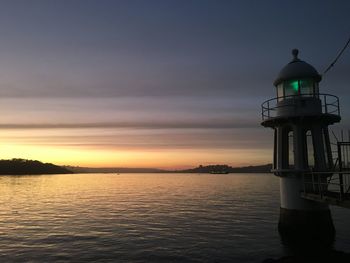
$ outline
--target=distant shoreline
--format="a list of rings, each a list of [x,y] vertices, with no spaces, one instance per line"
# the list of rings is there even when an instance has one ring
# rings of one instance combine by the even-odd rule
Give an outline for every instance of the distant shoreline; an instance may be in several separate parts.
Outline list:
[[[153,168],[102,168],[77,167],[67,166],[63,167],[75,173],[209,173],[217,174],[222,173],[271,173],[272,164],[267,164],[265,165],[250,166],[240,167],[233,167],[226,165],[213,165],[203,166],[201,165],[195,168],[179,170],[165,170]]]
[[[199,173],[203,174],[208,173],[216,174],[229,173],[270,173],[272,166],[271,164],[253,166],[233,167],[226,165],[211,165],[203,166],[201,165],[195,168],[179,170],[166,170],[154,168],[104,168],[76,167],[78,166],[60,166],[50,163],[44,163],[35,160],[17,159],[12,159],[10,160],[0,160],[0,175],[28,175],[51,174],[66,174],[89,173]]]

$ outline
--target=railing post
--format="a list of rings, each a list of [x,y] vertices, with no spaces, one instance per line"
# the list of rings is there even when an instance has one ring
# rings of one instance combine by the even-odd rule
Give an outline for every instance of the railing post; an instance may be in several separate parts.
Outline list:
[[[269,104],[270,104],[268,100],[268,105],[267,104],[268,112],[268,118],[270,118],[270,105]]]
[[[325,109],[325,113],[328,113],[327,104],[326,94],[325,96],[324,94],[324,99]]]
[[[339,167],[339,175],[338,173],[339,179],[340,195],[340,201],[342,201],[342,198],[344,194],[343,182],[342,165],[342,158],[341,147],[341,143],[339,142],[337,142],[338,153]]]

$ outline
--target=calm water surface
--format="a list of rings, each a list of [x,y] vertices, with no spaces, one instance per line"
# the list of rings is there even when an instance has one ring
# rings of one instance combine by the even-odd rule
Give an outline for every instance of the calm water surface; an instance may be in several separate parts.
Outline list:
[[[277,230],[279,210],[279,187],[278,178],[268,174],[240,174],[218,175],[176,174],[76,174],[72,175],[11,176],[0,176],[0,250],[1,262],[68,262],[86,261],[95,262],[258,262],[270,257],[279,258],[287,253],[280,240]],[[337,232],[336,249],[350,252],[350,210],[331,208]]]

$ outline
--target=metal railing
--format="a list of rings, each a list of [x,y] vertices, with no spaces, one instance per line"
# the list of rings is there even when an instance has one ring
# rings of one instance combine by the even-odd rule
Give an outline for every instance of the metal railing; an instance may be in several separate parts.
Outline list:
[[[332,198],[338,202],[341,202],[345,200],[350,201],[350,141],[338,141],[336,145],[337,145],[337,157],[333,167],[330,171],[323,172],[313,171],[305,172],[302,177],[303,183],[303,194],[310,194],[317,195],[319,199],[328,198]]]
[[[321,199],[325,197],[330,197],[335,199],[340,202],[346,200],[350,200],[350,171],[332,171],[328,172],[311,172],[303,174],[302,181],[303,179],[303,187],[302,194],[314,194],[318,195]]]
[[[313,97],[318,99],[321,101],[322,109],[322,114],[331,114],[340,116],[339,102],[339,98],[335,95],[318,93],[316,94],[302,94],[279,97],[276,97],[268,100],[262,103],[261,108],[262,106],[262,120],[264,121],[273,118],[277,117],[277,110],[280,108],[287,107],[296,106],[300,99],[312,98]],[[281,103],[279,106],[279,102],[282,102],[283,100],[283,104]]]

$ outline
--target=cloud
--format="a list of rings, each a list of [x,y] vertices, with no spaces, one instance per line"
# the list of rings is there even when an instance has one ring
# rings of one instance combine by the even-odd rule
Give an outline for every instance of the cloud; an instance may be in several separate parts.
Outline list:
[[[108,122],[102,123],[98,122],[86,123],[27,123],[23,124],[17,123],[4,123],[0,124],[0,129],[17,129],[21,130],[30,129],[92,129],[96,128],[111,129],[125,129],[129,128],[134,129],[233,129],[252,128],[256,128],[259,126],[257,124],[249,121],[239,120],[214,120],[200,121],[173,121],[171,120],[158,122],[160,121],[144,122],[140,121],[136,122]]]
[[[91,149],[120,150],[167,150],[186,149],[190,150],[209,149],[233,149],[237,150],[252,149],[262,149],[271,148],[272,134],[266,130],[260,129],[245,128],[233,129],[206,129],[200,128],[182,129],[137,129],[131,128],[115,129],[95,128],[88,128],[36,129],[4,130],[1,138],[4,142],[23,145],[47,146]]]

